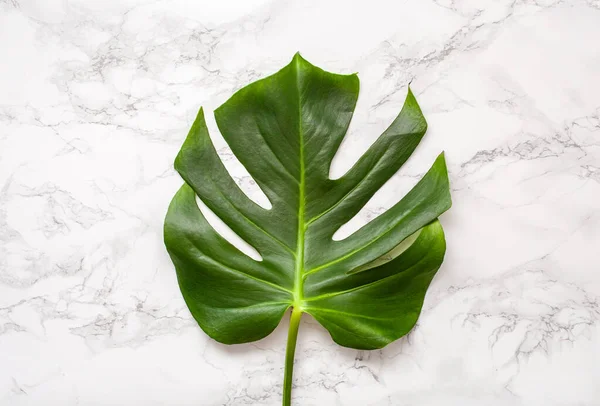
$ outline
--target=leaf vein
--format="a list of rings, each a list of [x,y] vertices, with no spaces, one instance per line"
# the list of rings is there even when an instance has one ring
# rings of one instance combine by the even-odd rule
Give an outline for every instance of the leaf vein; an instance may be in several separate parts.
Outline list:
[[[279,244],[288,251],[294,255],[296,255],[294,251],[282,241],[261,227],[249,218],[240,210],[236,207],[233,203],[220,189],[215,182],[211,178],[211,180],[215,186],[215,188],[218,192],[231,207],[243,217],[246,221],[252,225],[257,229],[272,239]]]
[[[375,285],[383,281],[385,281],[401,274],[407,272],[416,267],[428,258],[426,254],[413,265],[403,270],[380,279],[349,289],[341,291],[324,294],[318,296],[310,297],[303,300],[308,301],[313,301],[333,297],[352,292]]]
[[[376,320],[383,321],[392,320],[395,318],[387,318],[370,316],[347,312],[340,311],[333,309],[318,308],[312,307],[310,307],[306,309],[309,310],[315,310],[318,312],[322,312],[339,314],[343,315],[356,317],[361,318],[372,320]]]
[[[237,274],[245,276],[256,281],[260,282],[269,286],[288,293],[293,293],[292,291],[281,286],[263,279],[257,277],[248,273],[228,266],[219,261],[202,251],[194,241],[189,240],[196,248],[208,262],[221,267],[226,270]]]
[[[413,208],[407,210],[393,226],[364,245],[357,248],[344,255],[324,264],[310,270],[305,273],[304,277],[329,267],[338,263],[346,259],[363,250],[376,242],[385,236],[397,227],[403,219],[418,207],[417,205]]]
[[[258,132],[263,140],[268,149],[277,162],[278,162],[286,173],[291,176],[296,183],[300,183],[300,182],[296,177],[285,165],[281,159],[275,152],[267,140],[263,133],[261,128],[257,127]]]
[[[371,173],[375,167],[381,160],[385,154],[382,154],[378,159],[374,166],[367,173],[364,177],[359,180],[357,184],[353,187],[345,194],[334,204],[329,208],[312,218],[307,222],[307,226],[311,224],[320,218],[333,210],[337,207],[344,202],[347,197],[358,188],[360,187],[365,180]]]

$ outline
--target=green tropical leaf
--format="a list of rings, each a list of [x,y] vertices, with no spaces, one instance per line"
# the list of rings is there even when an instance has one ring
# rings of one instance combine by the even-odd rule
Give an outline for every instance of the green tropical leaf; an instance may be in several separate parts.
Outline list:
[[[443,154],[438,157],[429,170],[410,192],[391,208],[343,240],[335,241],[331,237],[344,224],[354,217],[373,195],[409,158],[425,133],[427,125],[415,98],[409,89],[403,108],[389,127],[345,175],[335,180],[328,178],[331,162],[348,128],[359,93],[358,76],[332,74],[314,66],[296,54],[290,64],[275,74],[244,87],[214,112],[218,128],[233,152],[267,196],[273,207],[266,209],[253,202],[240,189],[225,169],[211,141],[201,109],[175,161],[175,167],[185,182],[173,199],[166,217],[164,231],[165,243],[176,269],[179,285],[190,311],[203,330],[213,339],[226,344],[245,343],[263,338],[272,332],[288,309],[292,307],[284,387],[284,406],[290,402],[292,366],[299,323],[302,313],[308,313],[327,329],[336,343],[361,350],[381,348],[409,332],[418,318],[427,288],[442,262],[445,250],[444,234],[437,217],[451,206],[447,172]],[[196,202],[196,196],[238,235],[260,253],[262,261],[250,258],[217,233],[202,214]]]

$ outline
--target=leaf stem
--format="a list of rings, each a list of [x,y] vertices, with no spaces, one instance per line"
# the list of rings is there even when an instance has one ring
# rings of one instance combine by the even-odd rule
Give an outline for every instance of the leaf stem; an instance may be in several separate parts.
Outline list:
[[[291,398],[294,362],[294,358],[300,321],[301,320],[302,312],[298,307],[294,307],[291,314],[286,351],[285,366],[283,390],[283,406],[291,406]]]

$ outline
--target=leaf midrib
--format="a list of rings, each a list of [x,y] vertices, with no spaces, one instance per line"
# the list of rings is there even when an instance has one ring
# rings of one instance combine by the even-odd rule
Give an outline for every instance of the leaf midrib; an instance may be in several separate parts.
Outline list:
[[[297,240],[295,270],[294,297],[293,306],[295,308],[302,309],[303,295],[303,280],[305,240],[304,242],[306,228],[305,219],[305,173],[304,150],[304,137],[302,123],[301,90],[299,80],[300,58],[296,58],[295,63],[296,86],[298,94],[298,125],[299,147],[300,173],[298,209]]]

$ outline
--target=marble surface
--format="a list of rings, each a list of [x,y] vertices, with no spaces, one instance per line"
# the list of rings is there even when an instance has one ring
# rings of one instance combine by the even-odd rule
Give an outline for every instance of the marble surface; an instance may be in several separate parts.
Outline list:
[[[409,81],[429,122],[429,133],[407,166],[389,182],[346,229],[357,228],[397,201],[444,149],[448,160],[454,207],[441,218],[449,240],[446,260],[428,292],[420,321],[411,334],[379,351],[357,351],[338,347],[313,319],[303,318],[297,353],[294,396],[296,405],[484,405],[600,406],[600,1],[538,0],[275,1],[255,0],[186,1],[182,0],[0,0],[0,357],[0,406],[212,405],[276,405],[280,403],[287,318],[271,336],[256,343],[230,347],[211,341],[193,321],[178,291],[174,270],[162,243],[162,224],[169,200],[182,182],[171,164],[200,105],[211,112],[239,88],[284,66],[298,50],[310,61],[330,71],[359,74],[362,91],[350,131],[337,157],[331,174],[343,174],[399,112]],[[208,120],[223,160],[247,193],[260,201],[260,192],[220,139],[211,113]]]

